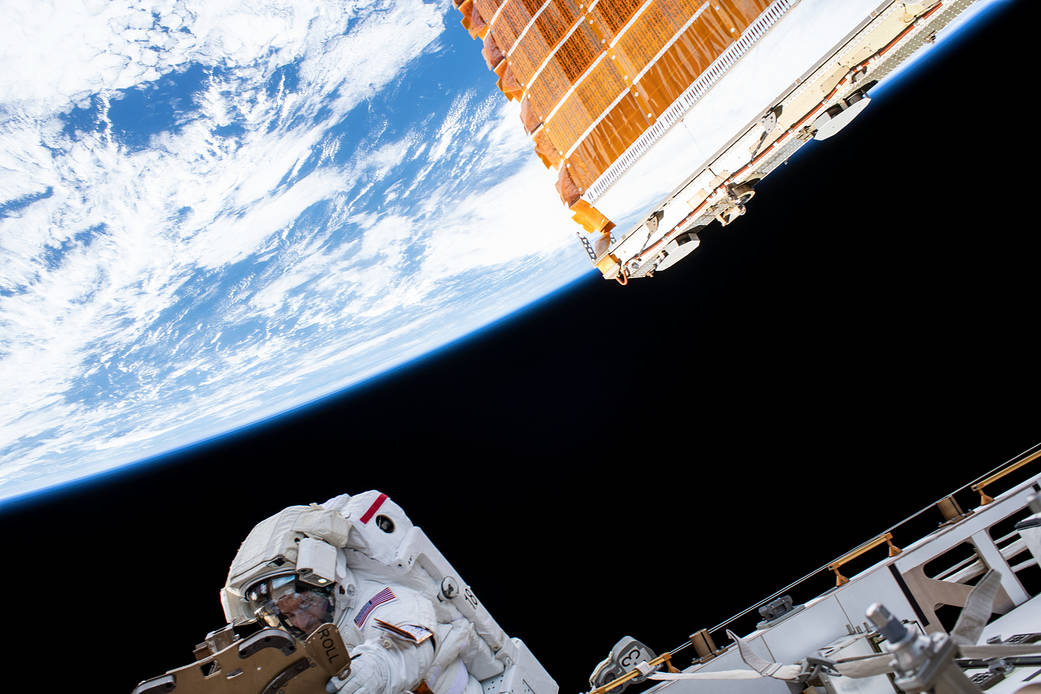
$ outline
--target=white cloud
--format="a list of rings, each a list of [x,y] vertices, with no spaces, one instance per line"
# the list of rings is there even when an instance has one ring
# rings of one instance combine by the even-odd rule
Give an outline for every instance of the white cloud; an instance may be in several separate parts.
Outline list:
[[[411,0],[388,0],[381,5],[300,1],[25,2],[8,0],[0,38],[0,204],[24,201],[0,215],[0,380],[6,388],[0,411],[0,495],[130,461],[275,413],[399,363],[529,301],[586,269],[549,174],[536,163],[511,105],[466,90],[449,109],[395,136],[384,118],[352,155],[330,128],[399,79],[409,64],[438,40],[448,7]],[[144,149],[124,145],[112,116],[120,92],[192,63],[210,70],[189,119],[156,134]],[[471,307],[474,313],[445,327],[443,285],[449,279],[524,259],[540,259],[547,271],[511,295]],[[62,120],[74,104],[95,109],[97,129],[70,136]],[[301,236],[296,229],[301,213],[317,204],[328,218],[324,229]],[[298,64],[298,78],[292,88],[277,79],[279,68]],[[214,128],[243,124],[236,137],[216,137]],[[248,258],[265,258],[239,277],[231,271]],[[414,176],[402,178],[402,164],[423,162]],[[81,468],[69,469],[63,455],[79,457]],[[394,191],[374,201],[374,190]],[[197,315],[203,305],[218,315]]]

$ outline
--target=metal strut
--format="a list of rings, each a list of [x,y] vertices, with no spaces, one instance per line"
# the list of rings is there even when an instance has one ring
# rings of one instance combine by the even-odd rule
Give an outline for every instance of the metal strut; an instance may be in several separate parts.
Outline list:
[[[580,231],[575,231],[576,235],[583,246],[587,254],[590,259],[595,265],[596,261],[596,255],[589,241]]]

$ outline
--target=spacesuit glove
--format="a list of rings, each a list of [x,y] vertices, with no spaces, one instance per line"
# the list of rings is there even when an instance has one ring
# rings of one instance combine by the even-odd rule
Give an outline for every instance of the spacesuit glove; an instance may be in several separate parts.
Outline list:
[[[333,676],[326,685],[326,691],[330,694],[382,694],[389,677],[386,663],[380,658],[372,654],[360,653],[352,656],[349,673],[347,677],[343,679]]]

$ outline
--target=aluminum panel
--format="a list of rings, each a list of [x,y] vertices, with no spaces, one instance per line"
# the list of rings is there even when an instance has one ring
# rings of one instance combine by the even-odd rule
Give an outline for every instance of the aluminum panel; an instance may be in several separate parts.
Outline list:
[[[773,654],[775,661],[785,664],[796,663],[803,657],[841,637],[848,634],[848,619],[838,602],[833,595],[820,600],[763,632],[762,639]]]

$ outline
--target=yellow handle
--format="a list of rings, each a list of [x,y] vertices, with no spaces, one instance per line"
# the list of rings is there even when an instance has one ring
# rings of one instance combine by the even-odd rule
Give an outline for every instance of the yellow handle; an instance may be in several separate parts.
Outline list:
[[[634,669],[610,682],[589,692],[589,694],[603,694],[641,675],[639,670]],[[671,663],[671,653],[667,653],[653,659],[646,664],[652,668],[665,662],[670,672],[676,672]]]
[[[987,495],[983,490],[984,487],[998,480],[1040,457],[1041,457],[1041,449],[1013,464],[976,484],[972,485],[972,490],[978,492],[981,496],[981,500],[980,505],[986,505],[993,502],[993,498]]]
[[[892,533],[887,532],[862,545],[834,562],[828,565],[828,568],[835,573],[837,587],[847,583],[849,579],[843,576],[839,571],[842,566],[850,561],[883,544],[888,544],[890,557],[897,555],[902,551],[892,543]]]

